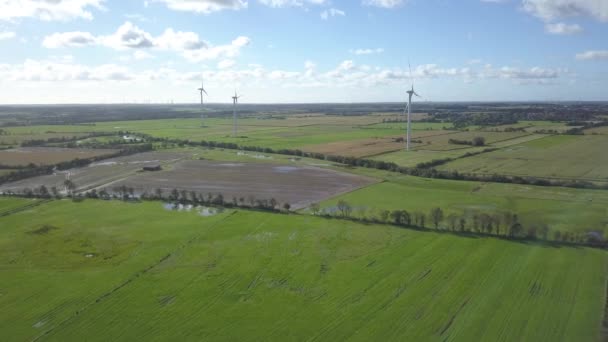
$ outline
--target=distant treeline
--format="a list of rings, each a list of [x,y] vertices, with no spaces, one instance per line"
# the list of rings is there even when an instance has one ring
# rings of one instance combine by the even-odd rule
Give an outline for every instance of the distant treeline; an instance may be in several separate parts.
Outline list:
[[[149,143],[144,144],[127,146],[115,153],[87,158],[80,159],[80,158],[51,165],[42,165],[40,166],[32,164],[4,175],[0,175],[0,184],[12,182],[36,176],[52,174],[56,170],[65,170],[73,168],[85,166],[97,161],[122,156],[149,151],[153,150],[153,145]]]
[[[428,178],[454,180],[507,183],[541,186],[555,186],[575,188],[594,189],[601,189],[608,190],[608,184],[600,185],[591,182],[578,180],[550,180],[532,177],[510,176],[496,174],[490,175],[484,175],[469,173],[462,173],[455,170],[451,171],[440,171],[423,164],[421,165],[425,167],[408,167],[400,166],[393,162],[358,158],[350,156],[341,156],[329,155],[313,152],[306,152],[296,149],[274,149],[266,147],[246,146],[241,146],[234,143],[225,142],[201,141],[194,141],[179,139],[153,137],[148,135],[139,135],[145,137],[147,141],[168,144],[174,144],[180,146],[198,146],[216,148],[221,148],[250,151],[255,152],[279,154],[318,159],[343,164],[354,167],[362,167],[390,171],[413,176]]]

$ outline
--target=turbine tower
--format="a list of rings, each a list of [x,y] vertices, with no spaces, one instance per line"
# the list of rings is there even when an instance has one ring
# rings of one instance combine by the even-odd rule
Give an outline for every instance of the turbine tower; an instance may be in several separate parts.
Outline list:
[[[232,96],[233,104],[233,137],[237,137],[238,130],[238,126],[237,117],[236,107],[238,103],[238,99],[243,96],[241,95],[237,95],[237,93],[235,89],[235,93],[233,97]]]
[[[414,89],[413,79],[412,82],[411,90],[406,91],[408,95],[408,102],[406,106],[407,112],[407,128],[406,149],[408,151],[410,151],[411,135],[411,110],[412,96],[414,95],[421,98],[421,96],[416,93]],[[408,61],[409,70],[410,74],[410,79],[412,79],[411,74],[411,66]]]
[[[204,116],[203,97],[203,93],[206,95],[208,95],[205,89],[204,88],[204,82],[201,83],[201,88],[198,88],[199,93],[200,91],[201,109],[201,127],[205,127],[204,122]]]

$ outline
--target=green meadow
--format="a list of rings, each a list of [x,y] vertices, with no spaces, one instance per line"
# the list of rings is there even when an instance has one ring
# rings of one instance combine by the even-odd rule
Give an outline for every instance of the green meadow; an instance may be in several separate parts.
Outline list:
[[[230,210],[216,216],[204,217],[194,212],[165,211],[160,202],[130,203],[85,200],[77,204],[63,199],[0,218],[0,340],[99,341],[168,340],[360,340],[407,340],[596,341],[600,339],[605,296],[607,256],[602,250],[519,243],[490,238],[467,238],[441,233],[412,231],[381,225],[367,225],[295,214],[289,215]]]
[[[446,216],[451,213],[462,214],[468,211],[491,214],[509,212],[517,213],[524,225],[536,225],[547,224],[552,231],[561,231],[584,232],[593,230],[608,233],[608,191],[565,188],[559,187],[545,187],[511,184],[470,182],[435,179],[428,179],[372,170],[357,169],[356,172],[385,180],[384,182],[372,185],[326,201],[320,204],[326,208],[334,208],[339,200],[344,200],[361,211],[364,216],[377,215],[379,210],[389,210],[404,209],[411,213],[418,211],[427,215],[432,208],[439,207],[446,212]]]

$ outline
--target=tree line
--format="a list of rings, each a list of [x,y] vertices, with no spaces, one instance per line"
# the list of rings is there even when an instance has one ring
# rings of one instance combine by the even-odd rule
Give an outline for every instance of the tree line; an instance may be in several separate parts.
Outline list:
[[[472,210],[468,210],[461,213],[447,213],[440,207],[434,207],[427,212],[417,211],[409,211],[404,209],[388,210],[370,210],[366,208],[358,208],[343,200],[339,200],[335,207],[329,210],[323,209],[316,202],[308,208],[313,215],[330,218],[335,217],[368,223],[381,223],[424,230],[446,231],[461,234],[472,234],[497,237],[515,240],[541,240],[558,242],[562,243],[579,244],[604,248],[608,246],[601,231],[578,232],[551,230],[547,224],[524,224],[520,219],[519,215],[510,211],[489,213]]]

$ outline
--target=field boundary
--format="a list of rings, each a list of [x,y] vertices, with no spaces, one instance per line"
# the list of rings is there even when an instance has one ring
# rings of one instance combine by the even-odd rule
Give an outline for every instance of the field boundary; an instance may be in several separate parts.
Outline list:
[[[7,216],[23,211],[48,203],[54,200],[50,199],[46,199],[48,200],[38,200],[32,203],[27,204],[19,207],[0,212],[0,217],[4,217]]]

